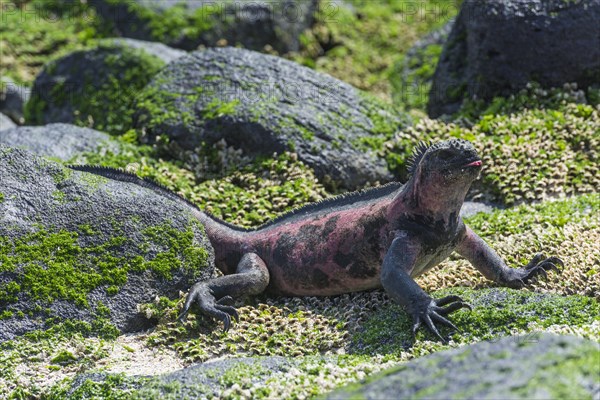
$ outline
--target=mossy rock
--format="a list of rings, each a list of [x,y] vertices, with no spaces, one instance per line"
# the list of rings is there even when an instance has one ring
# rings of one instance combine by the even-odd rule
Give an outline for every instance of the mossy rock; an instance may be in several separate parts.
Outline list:
[[[209,147],[222,140],[229,146],[241,150],[248,156],[269,155],[290,150],[296,152],[300,160],[315,170],[316,176],[326,183],[352,189],[363,186],[366,182],[387,181],[393,177],[384,159],[377,154],[383,142],[392,137],[397,130],[407,124],[408,119],[388,105],[360,92],[347,84],[284,59],[237,48],[221,48],[194,52],[170,64],[154,78],[136,99],[135,127],[146,134],[142,139],[152,143],[161,138],[178,145],[181,149],[200,152],[205,145]]]
[[[325,396],[326,399],[354,399],[409,398],[413,399],[486,398],[523,399],[540,398],[568,398],[593,399],[598,393],[598,367],[600,360],[600,345],[596,342],[569,336],[561,336],[549,334],[510,336],[494,342],[483,342],[427,356],[407,363],[374,376],[359,384],[354,384]]]
[[[122,134],[131,127],[131,103],[133,98],[167,62],[155,54],[162,53],[154,48],[150,49],[131,46],[124,42],[105,41],[92,49],[73,52],[66,56],[48,63],[37,77],[33,86],[31,97],[25,107],[25,118],[28,123],[36,125],[57,122],[71,123],[104,131],[113,134]],[[166,60],[171,60],[170,53],[165,53]]]
[[[10,147],[25,149],[43,157],[66,161],[70,160],[80,154],[91,152],[110,152],[117,155],[120,151],[119,143],[114,140],[108,134],[91,129],[63,123],[56,123],[42,126],[30,126],[14,127],[5,131],[0,130],[0,142]]]
[[[197,280],[206,278],[212,274],[214,253],[202,227],[186,208],[142,188],[71,170],[25,151],[0,145],[0,190],[3,195],[0,204],[0,305],[3,310],[0,320],[0,340],[7,340],[31,330],[47,328],[60,321],[71,320],[92,324],[100,318],[111,323],[122,332],[130,332],[147,327],[152,323],[138,313],[137,304],[150,301],[157,296],[177,297],[179,290],[185,290]]]
[[[539,83],[545,88],[560,87],[566,83],[575,82],[581,87],[587,87],[600,81],[600,47],[597,40],[600,35],[600,1],[533,0],[525,2],[516,0],[497,2],[470,0],[463,2],[455,23],[442,52],[434,77],[427,110],[431,117],[456,113],[465,99],[482,99],[488,101],[497,96],[507,96],[517,92],[533,80]]]
[[[195,50],[201,45],[212,47],[223,41],[232,45],[237,45],[254,50],[262,50],[267,46],[281,52],[296,51],[300,47],[300,34],[312,25],[314,13],[317,7],[317,0],[298,0],[291,2],[281,0],[271,1],[261,1],[247,0],[239,1],[227,0],[216,2],[209,0],[93,0],[91,3],[105,22],[109,23],[117,34],[126,37],[159,42],[187,50]]]

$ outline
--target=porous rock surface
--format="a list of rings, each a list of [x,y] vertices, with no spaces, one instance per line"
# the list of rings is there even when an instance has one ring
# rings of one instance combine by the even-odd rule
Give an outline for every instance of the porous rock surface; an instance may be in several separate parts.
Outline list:
[[[572,336],[561,336],[545,333],[539,335],[509,336],[493,342],[481,342],[460,348],[436,353],[407,363],[370,378],[363,384],[354,384],[325,396],[330,400],[354,398],[368,399],[417,398],[438,399],[461,398],[479,399],[483,398],[508,399],[556,398],[569,394],[574,398],[597,398],[600,393],[600,384],[597,378],[600,356],[600,344]]]
[[[236,45],[255,50],[262,50],[267,44],[279,52],[297,51],[300,47],[300,34],[314,23],[313,15],[317,9],[318,0],[226,0],[222,1],[206,0],[129,0],[125,1],[103,0],[91,0],[99,15],[106,21],[110,22],[120,36],[152,41],[160,41],[174,47],[190,50],[195,50],[199,45],[214,46],[222,39],[231,45]],[[172,23],[166,25],[165,20]]]
[[[583,88],[600,81],[600,0],[578,1],[548,0],[526,0],[492,1],[466,0],[463,4],[440,58],[434,77],[427,112],[433,117],[456,112],[466,97],[488,100],[496,96],[507,96],[524,88],[528,82],[535,81],[546,87],[561,87],[564,83],[574,82]]]
[[[6,130],[12,128],[14,128],[16,125],[9,117],[1,113],[0,114],[0,131]],[[0,141],[2,136],[0,134]]]
[[[0,306],[5,313],[0,321],[0,341],[9,340],[28,331],[50,327],[44,323],[50,318],[56,318],[53,323],[66,319],[93,323],[98,315],[98,307],[108,308],[110,321],[122,332],[136,331],[148,327],[151,322],[137,311],[137,304],[152,302],[156,296],[178,297],[178,292],[187,290],[195,281],[212,276],[214,253],[203,229],[185,207],[143,188],[121,182],[111,181],[81,172],[71,170],[21,149],[13,149],[0,143],[0,259],[3,265],[0,269]],[[79,285],[83,279],[97,283],[83,287],[90,292],[83,293],[88,304],[78,304],[69,297],[69,285]],[[154,268],[170,268],[167,275]],[[178,243],[190,246],[177,249]],[[188,241],[178,241],[182,234]],[[113,280],[117,274],[125,279]],[[107,288],[112,280],[113,292]],[[146,264],[152,261],[160,261],[154,265]],[[53,271],[49,276],[45,271]]]
[[[23,112],[25,103],[29,100],[31,89],[30,88],[16,83],[11,79],[7,77],[2,77],[0,80],[0,112],[11,118],[14,121],[21,123],[23,122]]]
[[[295,363],[293,358],[277,356],[272,356],[268,357],[239,357],[228,359],[223,359],[194,365],[169,374],[151,378],[154,382],[146,388],[142,385],[140,392],[160,396],[166,393],[166,388],[170,385],[176,385],[179,387],[177,395],[184,398],[188,396],[192,398],[200,395],[198,388],[202,388],[205,394],[212,393],[214,396],[222,390],[222,386],[219,381],[218,377],[221,376],[232,367],[238,367],[241,365],[246,365],[252,368],[269,371],[273,373],[277,373],[294,368]],[[264,378],[256,377],[254,383]]]
[[[57,123],[40,126],[31,126],[13,127],[12,129],[0,130],[0,142],[10,147],[26,149],[38,155],[48,157],[57,158],[64,161],[68,161],[80,153],[97,151],[101,147],[115,154],[119,153],[119,146],[111,138],[108,134],[91,129],[68,124]]]
[[[369,140],[383,140],[405,124],[407,119],[390,108],[343,82],[284,59],[238,48],[217,48],[192,53],[170,64],[160,72],[136,99],[134,125],[145,133],[143,140],[153,143],[158,135],[164,135],[185,150],[194,150],[204,143],[211,145],[222,140],[249,155],[269,155],[290,151],[296,152],[300,160],[313,168],[318,178],[332,181],[345,188],[354,189],[368,182],[387,181],[393,179],[385,161],[362,143]]]

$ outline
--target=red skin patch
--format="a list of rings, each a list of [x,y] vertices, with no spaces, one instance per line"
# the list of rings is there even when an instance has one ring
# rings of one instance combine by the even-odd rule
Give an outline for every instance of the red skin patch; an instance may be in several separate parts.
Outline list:
[[[332,295],[380,287],[379,271],[387,246],[388,225],[385,221],[383,211],[388,204],[380,202],[376,204],[367,204],[361,207],[316,215],[309,220],[301,220],[268,228],[257,233],[250,233],[249,246],[265,261],[271,275],[269,289],[273,292],[289,295],[306,296],[316,295],[323,296]]]

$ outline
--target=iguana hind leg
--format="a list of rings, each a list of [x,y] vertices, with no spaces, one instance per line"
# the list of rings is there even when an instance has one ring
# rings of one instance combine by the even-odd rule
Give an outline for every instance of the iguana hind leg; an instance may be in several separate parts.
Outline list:
[[[269,282],[269,272],[263,260],[256,253],[246,253],[239,262],[235,274],[214,278],[207,281],[197,283],[190,289],[178,321],[183,322],[194,302],[198,305],[202,313],[220,320],[224,322],[224,331],[228,331],[231,324],[231,317],[238,321],[238,314],[233,305],[234,299],[246,296],[259,294],[265,290]]]

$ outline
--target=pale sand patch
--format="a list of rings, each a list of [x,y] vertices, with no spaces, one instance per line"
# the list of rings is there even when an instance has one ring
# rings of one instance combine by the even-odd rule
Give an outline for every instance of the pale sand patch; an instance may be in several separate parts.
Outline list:
[[[146,345],[147,333],[134,333],[120,336],[114,343],[107,358],[97,361],[96,368],[109,373],[123,373],[128,376],[135,375],[158,375],[172,372],[184,368],[183,362],[179,359],[174,351],[168,348],[158,347],[149,347]]]
[[[8,380],[0,379],[0,400],[6,398],[4,394],[9,393],[17,387],[28,388],[33,394],[45,391],[67,378],[74,378],[77,374],[90,372],[122,373],[128,376],[138,375],[151,376],[169,373],[184,368],[184,363],[178,359],[174,351],[165,347],[149,347],[145,344],[149,332],[141,332],[119,336],[115,341],[108,341],[96,338],[75,338],[62,342],[58,341],[39,346],[39,352],[32,354],[21,354],[21,361],[14,368],[14,378]],[[51,362],[60,351],[65,351],[73,355],[78,360],[68,365],[61,365]]]

